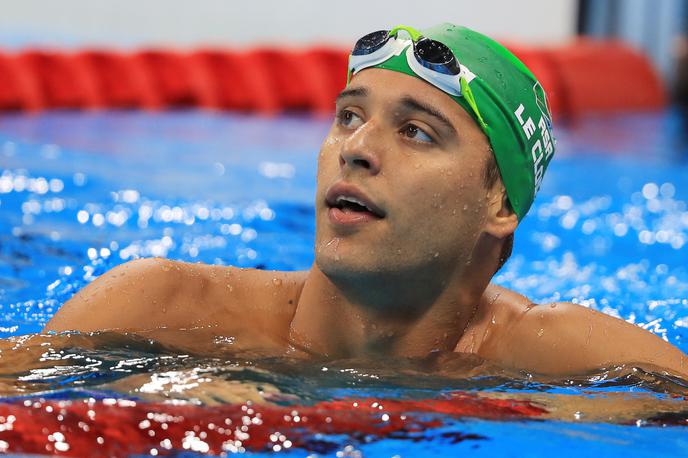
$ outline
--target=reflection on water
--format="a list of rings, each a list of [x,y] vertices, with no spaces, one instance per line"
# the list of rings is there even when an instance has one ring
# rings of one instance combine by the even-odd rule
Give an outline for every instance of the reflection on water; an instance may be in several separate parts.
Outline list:
[[[543,399],[585,394],[576,401],[586,404],[584,399],[593,396],[608,398],[615,392],[626,391],[635,393],[626,400],[642,397],[646,401],[654,398],[657,406],[673,397],[688,395],[688,382],[663,374],[661,370],[650,372],[631,367],[613,367],[575,378],[553,378],[499,368],[475,356],[446,352],[436,352],[425,358],[359,359],[332,360],[266,354],[259,351],[235,348],[234,343],[220,343],[215,339],[191,354],[178,347],[168,347],[139,335],[105,332],[89,334],[70,333],[13,337],[1,342],[3,363],[0,369],[0,396],[15,397],[60,392],[69,397],[82,393],[115,392],[125,397],[153,401],[178,400],[201,404],[209,404],[250,399],[255,402],[310,403],[329,400],[335,397],[367,396],[392,397],[399,399],[424,399],[455,391],[473,391],[493,394],[498,393]],[[634,410],[622,411],[618,421],[625,421]],[[202,336],[186,330],[197,343]],[[606,409],[601,411],[613,422],[614,418]]]
[[[198,453],[303,448],[315,453],[393,455],[401,449],[411,454],[448,453],[469,445],[485,451],[512,450],[521,435],[539,444],[541,453],[560,453],[585,437],[591,448],[618,452],[632,446],[655,454],[680,447],[680,436],[652,425],[686,425],[686,382],[660,374],[620,366],[571,380],[549,380],[530,374],[509,372],[472,358],[440,353],[418,360],[354,361],[305,360],[238,350],[231,336],[214,337],[201,352],[165,347],[143,336],[104,334],[35,336],[64,300],[108,269],[137,256],[151,256],[270,269],[305,269],[312,263],[315,155],[328,123],[306,119],[261,119],[193,113],[54,114],[0,117],[0,337],[15,336],[0,343],[0,395],[7,402],[0,407],[0,448],[33,443],[22,451],[66,453],[101,445],[102,454],[127,455],[105,445],[131,435],[132,453],[161,454],[174,448]],[[516,233],[514,255],[495,280],[538,301],[571,300],[641,325],[687,351],[688,347],[688,274],[684,262],[688,241],[688,163],[672,139],[676,118],[669,116],[605,120],[575,125],[559,134],[560,157],[553,162],[531,213]],[[119,436],[92,418],[119,422],[124,435]],[[292,410],[320,420],[305,430]],[[29,438],[31,421],[45,425],[38,436]],[[528,417],[547,422],[514,424],[509,421]],[[618,425],[646,426],[632,431]]]

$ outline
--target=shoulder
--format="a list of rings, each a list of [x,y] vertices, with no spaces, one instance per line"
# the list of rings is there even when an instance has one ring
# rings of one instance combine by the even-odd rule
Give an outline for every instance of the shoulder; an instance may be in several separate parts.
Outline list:
[[[494,328],[491,334],[496,337],[503,338],[515,331],[532,330],[537,334],[539,330],[532,327],[539,324],[548,327],[562,326],[571,329],[577,329],[577,325],[590,320],[597,321],[622,321],[597,311],[569,302],[557,302],[542,304],[535,303],[527,297],[517,292],[495,284],[490,284],[484,292],[476,314],[475,321],[477,325]]]
[[[476,311],[465,332],[456,346],[455,351],[465,353],[476,353],[483,356],[485,346],[503,334],[506,327],[535,305],[527,297],[507,288],[490,283],[483,293],[477,307]]]
[[[270,311],[276,312],[273,320],[286,319],[279,315],[289,315],[289,301],[296,303],[304,274],[299,272],[272,272],[196,263],[188,263],[158,258],[147,258],[128,262],[112,269],[81,290],[60,308],[44,330],[77,330],[81,331],[114,330],[143,330],[163,327],[170,328],[187,328],[197,326],[234,327],[245,312],[251,312],[254,319],[260,319]],[[275,306],[284,302],[283,308]]]
[[[678,374],[686,374],[688,361],[680,350],[639,326],[583,306],[568,302],[556,302],[544,304],[534,304],[523,296],[500,287],[492,287],[491,291],[501,293],[497,299],[484,298],[493,300],[493,305],[484,308],[497,318],[489,322],[485,329],[484,336],[476,352],[481,356],[504,366],[547,375],[568,375],[579,374],[607,367],[626,364],[648,368],[667,369]]]
[[[571,333],[575,338],[584,328],[584,322],[592,317],[592,311],[578,305],[566,302],[543,304],[537,304],[525,296],[512,290],[491,283],[484,293],[475,318],[476,328],[480,336],[475,351],[481,356],[498,361],[512,367],[521,367],[525,359],[532,357],[538,364],[542,363],[544,355],[551,351],[557,352],[557,347],[572,340]]]

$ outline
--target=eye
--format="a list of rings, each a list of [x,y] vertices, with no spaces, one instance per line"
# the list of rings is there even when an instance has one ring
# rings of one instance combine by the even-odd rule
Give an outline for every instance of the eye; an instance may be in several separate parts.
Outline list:
[[[349,128],[355,129],[362,125],[363,121],[360,116],[359,116],[352,111],[344,109],[337,113],[337,123],[342,126]]]
[[[423,130],[419,127],[413,124],[408,124],[404,126],[401,132],[406,137],[418,142],[427,143],[434,143],[434,140]]]

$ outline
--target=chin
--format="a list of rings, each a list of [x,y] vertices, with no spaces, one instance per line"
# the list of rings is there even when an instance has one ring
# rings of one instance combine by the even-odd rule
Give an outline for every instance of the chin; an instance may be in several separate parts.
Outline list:
[[[329,249],[333,247],[328,247],[319,251],[316,251],[315,264],[322,273],[333,280],[340,279],[342,280],[359,278],[381,270],[377,262],[370,258],[370,252],[366,255],[357,253],[351,251],[343,252],[342,248]]]
[[[371,280],[377,277],[382,280],[391,275],[395,275],[408,270],[409,265],[405,263],[400,263],[398,259],[392,259],[388,253],[375,251],[364,247],[345,247],[339,246],[336,250],[331,246],[324,249],[316,250],[315,264],[320,271],[333,281]]]
[[[337,240],[329,245],[325,244],[322,248],[316,249],[315,262],[319,270],[329,277],[348,277],[367,270],[360,265],[360,261],[353,263],[351,261],[356,258],[349,253],[344,256],[338,246],[332,246],[337,244]]]

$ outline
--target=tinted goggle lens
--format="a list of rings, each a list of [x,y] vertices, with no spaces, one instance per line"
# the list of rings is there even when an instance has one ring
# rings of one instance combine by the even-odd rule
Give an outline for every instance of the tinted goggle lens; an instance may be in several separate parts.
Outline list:
[[[389,31],[381,30],[379,31],[373,32],[366,35],[358,40],[353,48],[352,55],[365,55],[373,53],[382,47],[390,38]]]
[[[414,53],[418,61],[425,67],[441,73],[452,75],[456,75],[460,73],[460,67],[458,62],[452,51],[445,45],[438,41],[427,38],[423,38],[414,43]]]

